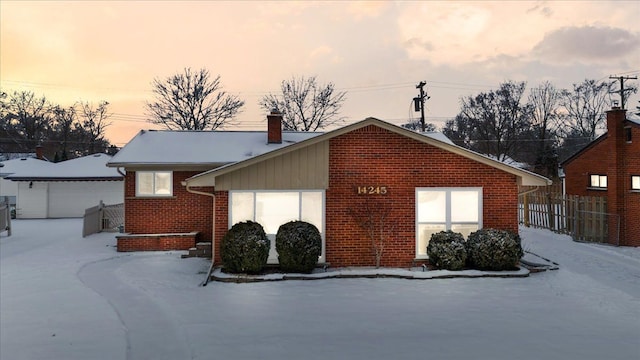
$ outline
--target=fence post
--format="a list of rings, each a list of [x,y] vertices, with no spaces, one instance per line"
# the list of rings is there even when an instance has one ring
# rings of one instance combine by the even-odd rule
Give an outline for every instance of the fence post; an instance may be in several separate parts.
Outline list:
[[[7,236],[11,236],[12,232],[11,225],[11,210],[9,202],[9,197],[5,195],[4,200],[4,201],[6,208],[5,214],[6,218],[6,224]]]
[[[547,192],[547,207],[548,213],[549,229],[556,231],[554,219],[554,214],[552,201],[552,197],[550,192]]]
[[[523,211],[524,223],[525,227],[529,227],[530,225],[529,212],[529,203],[528,198],[529,194],[527,193],[526,192],[523,196]]]

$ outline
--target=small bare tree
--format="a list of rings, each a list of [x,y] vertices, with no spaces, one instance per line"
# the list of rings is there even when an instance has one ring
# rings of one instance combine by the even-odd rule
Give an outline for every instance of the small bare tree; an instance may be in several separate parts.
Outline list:
[[[244,103],[235,96],[227,94],[222,88],[219,74],[215,79],[210,79],[209,71],[205,69],[192,72],[190,68],[186,68],[183,73],[178,73],[163,80],[155,79],[152,84],[155,101],[146,104],[147,112],[153,123],[160,124],[171,130],[214,130],[230,122],[240,111]]]
[[[286,130],[297,131],[314,131],[342,122],[345,118],[338,115],[346,96],[346,92],[336,91],[333,83],[322,85],[318,84],[315,76],[308,78],[300,77],[282,81],[281,86],[281,95],[270,94],[263,97],[259,104],[266,112],[276,109],[283,113],[283,125]]]
[[[354,208],[349,209],[349,212],[357,223],[366,233],[371,243],[372,251],[374,255],[376,268],[380,267],[381,262],[388,240],[393,234],[395,230],[396,221],[393,217],[392,205],[389,202],[371,198],[367,198],[361,202]]]
[[[112,124],[106,121],[111,115],[108,111],[108,107],[109,103],[106,101],[101,101],[95,108],[94,105],[88,102],[79,102],[78,104],[81,120],[82,127],[87,138],[86,141],[88,154],[91,154],[104,151],[109,142],[104,139],[106,127]]]

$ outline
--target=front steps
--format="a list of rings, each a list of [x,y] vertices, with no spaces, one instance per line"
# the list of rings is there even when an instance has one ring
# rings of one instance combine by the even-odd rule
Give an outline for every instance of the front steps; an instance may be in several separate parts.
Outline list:
[[[212,246],[211,242],[200,242],[196,244],[196,247],[191,248],[188,250],[188,254],[184,254],[180,257],[185,258],[197,257],[206,258],[211,258],[212,254]]]

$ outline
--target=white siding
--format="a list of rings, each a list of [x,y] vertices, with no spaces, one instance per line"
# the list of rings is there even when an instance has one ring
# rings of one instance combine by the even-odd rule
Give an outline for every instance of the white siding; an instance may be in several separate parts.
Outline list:
[[[106,204],[116,204],[124,202],[124,181],[71,181],[69,182],[53,182],[49,183],[48,213],[48,217],[55,218],[83,217],[85,209],[95,206],[101,201]]]
[[[43,218],[47,218],[48,202],[48,183],[44,182],[26,182],[22,181],[18,183],[18,195],[16,209],[16,217],[20,219]]]

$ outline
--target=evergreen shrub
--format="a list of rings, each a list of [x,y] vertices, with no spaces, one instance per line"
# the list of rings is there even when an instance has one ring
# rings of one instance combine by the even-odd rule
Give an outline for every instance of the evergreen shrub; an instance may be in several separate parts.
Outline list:
[[[316,266],[321,252],[322,244],[320,232],[314,225],[303,221],[291,221],[280,226],[276,235],[276,249],[278,253],[278,259],[281,270],[287,272],[310,273]]]
[[[432,235],[427,248],[427,254],[429,258],[429,263],[438,269],[453,270],[461,270],[465,267],[467,255],[464,238],[462,234],[449,230],[439,232]]]
[[[479,230],[470,234],[466,242],[467,256],[469,266],[481,270],[515,270],[520,259],[524,254],[519,235],[507,231],[487,228]]]
[[[221,257],[224,264],[224,270],[233,273],[260,273],[266,265],[269,253],[270,243],[262,226],[258,223],[251,221],[236,223],[225,235],[221,242]]]

